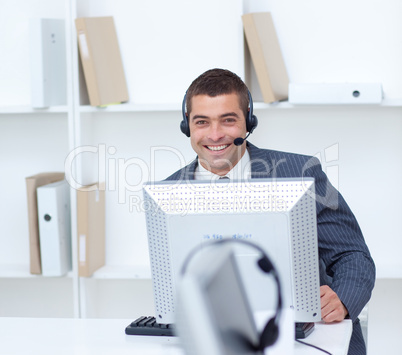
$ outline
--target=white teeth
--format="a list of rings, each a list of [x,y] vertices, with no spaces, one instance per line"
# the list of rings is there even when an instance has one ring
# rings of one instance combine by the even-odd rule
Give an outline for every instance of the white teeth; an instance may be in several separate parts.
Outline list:
[[[225,148],[229,146],[227,145],[222,145],[218,146],[207,146],[208,148],[209,149],[213,151],[217,151],[225,149]]]

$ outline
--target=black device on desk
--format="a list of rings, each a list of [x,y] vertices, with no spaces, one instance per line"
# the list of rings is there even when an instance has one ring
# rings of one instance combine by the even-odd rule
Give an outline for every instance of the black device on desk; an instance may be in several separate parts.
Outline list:
[[[176,336],[175,332],[175,328],[173,324],[160,324],[156,322],[156,318],[152,316],[141,316],[126,327],[125,333],[129,335],[140,335],[163,336]]]
[[[126,327],[125,332],[128,335],[140,335],[163,336],[176,336],[174,324],[160,324],[156,322],[156,318],[153,316],[141,316]],[[313,332],[314,328],[314,323],[310,322],[307,323],[297,322],[295,324],[295,339],[305,339]]]

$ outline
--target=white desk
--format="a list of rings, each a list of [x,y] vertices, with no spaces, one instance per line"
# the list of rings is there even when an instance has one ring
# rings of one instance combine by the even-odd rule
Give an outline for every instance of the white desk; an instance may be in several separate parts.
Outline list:
[[[320,323],[316,323],[314,332],[309,335],[306,339],[299,339],[302,341],[319,347],[329,352],[334,355],[346,355],[348,351],[350,339],[352,332],[353,325],[351,320],[345,320],[339,323],[328,324]],[[305,355],[312,354],[325,354],[320,351],[316,350],[311,347],[296,342],[295,347],[294,354],[297,355],[301,354]]]
[[[154,337],[125,335],[124,329],[133,319],[80,319],[28,318],[0,318],[0,354],[5,355],[18,355],[22,354],[37,355],[121,355],[129,354],[150,355],[185,355],[179,344],[179,339],[175,337]],[[305,341],[322,347],[335,355],[346,354],[352,329],[352,321],[346,320],[337,324],[316,324],[316,329]],[[295,355],[313,355],[322,353],[310,347],[295,343]]]

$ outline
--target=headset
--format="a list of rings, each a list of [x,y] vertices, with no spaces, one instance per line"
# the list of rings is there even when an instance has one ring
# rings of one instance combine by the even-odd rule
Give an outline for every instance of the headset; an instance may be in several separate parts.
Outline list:
[[[260,335],[259,345],[257,350],[263,351],[267,347],[272,346],[277,340],[279,336],[279,324],[282,308],[282,300],[281,287],[278,273],[268,256],[262,248],[256,244],[246,240],[238,239],[223,239],[210,243],[211,246],[227,243],[239,243],[247,245],[257,250],[261,255],[257,262],[257,264],[262,271],[267,274],[271,274],[275,278],[277,299],[276,308],[274,316],[268,321]],[[182,277],[185,274],[188,264],[197,252],[198,253],[204,246],[200,246],[194,250],[186,257],[181,270]]]
[[[237,138],[241,140],[242,140],[240,144],[234,144],[238,145],[242,144],[245,139],[250,135],[257,126],[258,125],[258,121],[257,117],[253,114],[253,102],[252,97],[250,92],[248,91],[249,104],[249,108],[248,113],[246,119],[246,126],[247,132],[249,132],[246,138]],[[180,128],[182,132],[183,133],[188,137],[190,137],[190,130],[188,118],[186,111],[186,103],[187,93],[186,93],[183,100],[182,105],[182,120],[180,124]]]

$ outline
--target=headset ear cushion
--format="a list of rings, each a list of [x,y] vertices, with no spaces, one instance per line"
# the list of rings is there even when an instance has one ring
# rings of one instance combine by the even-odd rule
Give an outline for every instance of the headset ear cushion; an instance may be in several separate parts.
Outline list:
[[[259,267],[262,271],[266,273],[270,273],[273,269],[274,271],[274,267],[269,258],[265,255],[259,259],[257,263]]]
[[[187,116],[185,119],[184,117],[180,124],[180,128],[182,132],[183,133],[188,137],[190,137],[190,132],[188,122]]]
[[[271,318],[267,324],[266,325],[260,336],[260,346],[261,350],[265,349],[265,348],[274,344],[277,340],[279,336],[279,330],[274,318]]]
[[[249,119],[247,123],[247,131],[251,133],[252,133],[255,128],[256,128],[258,124],[258,120],[256,116],[254,115],[252,115]]]
[[[186,92],[183,99],[182,104],[182,120],[180,124],[180,128],[182,133],[183,133],[188,137],[190,137],[190,130],[189,126],[188,117],[186,113],[186,108],[187,92]]]

